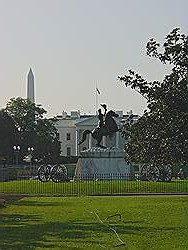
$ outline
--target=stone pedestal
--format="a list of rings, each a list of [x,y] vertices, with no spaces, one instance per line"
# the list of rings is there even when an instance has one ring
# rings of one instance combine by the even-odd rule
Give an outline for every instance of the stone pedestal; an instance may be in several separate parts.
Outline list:
[[[74,179],[133,179],[133,167],[126,162],[124,158],[125,156],[125,151],[121,149],[119,149],[115,147],[110,147],[112,148],[107,148],[103,149],[99,148],[92,148],[88,150],[84,151],[82,151],[76,167]]]

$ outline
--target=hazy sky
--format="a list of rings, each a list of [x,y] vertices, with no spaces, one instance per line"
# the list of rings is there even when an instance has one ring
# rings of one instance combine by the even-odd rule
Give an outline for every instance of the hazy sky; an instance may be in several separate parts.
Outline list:
[[[161,80],[168,71],[167,67],[158,63],[145,55],[145,45],[152,36],[162,43],[166,34],[176,27],[180,27],[182,33],[187,33],[188,27],[188,0],[62,0],[0,0],[0,82],[1,86],[0,97],[0,108],[4,107],[11,97],[21,97],[26,98],[26,77],[30,67],[32,68],[35,76],[36,103],[41,104],[48,112],[48,116],[53,116],[59,114],[64,110],[68,112],[79,109],[83,113],[95,113],[95,89],[96,83],[101,93],[99,97],[99,103],[107,103],[109,108],[126,112],[131,109],[141,115],[146,106],[145,100],[135,92],[126,88],[117,80],[117,76],[127,73],[127,69],[133,69],[149,80]]]

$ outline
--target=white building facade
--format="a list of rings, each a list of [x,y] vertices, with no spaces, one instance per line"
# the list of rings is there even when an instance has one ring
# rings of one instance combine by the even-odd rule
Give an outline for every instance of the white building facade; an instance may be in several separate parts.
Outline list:
[[[80,111],[75,111],[68,115],[64,112],[61,116],[56,116],[57,120],[55,124],[59,134],[59,139],[61,143],[61,156],[79,156],[81,151],[83,151],[96,146],[96,140],[92,138],[91,134],[87,135],[86,141],[79,146],[79,141],[81,140],[83,131],[88,130],[92,131],[93,129],[97,127],[99,121],[96,115],[80,115]],[[107,147],[117,147],[123,149],[126,142],[124,138],[121,136],[120,132],[116,132],[112,137],[104,136],[101,144]],[[119,114],[119,118],[115,119],[117,124],[119,128],[123,126],[128,119],[129,115],[123,115],[123,111],[115,111]],[[136,122],[139,117],[135,114],[133,121]]]

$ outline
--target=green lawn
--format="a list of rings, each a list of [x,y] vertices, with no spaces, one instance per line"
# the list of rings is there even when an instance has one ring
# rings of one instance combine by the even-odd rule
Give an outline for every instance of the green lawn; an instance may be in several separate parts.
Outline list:
[[[64,183],[54,183],[51,181],[46,183],[42,183],[37,180],[21,180],[23,181],[18,181],[0,182],[0,193],[13,193],[20,194],[43,195],[62,195],[66,196],[73,195],[92,195],[113,194],[136,193],[165,193],[174,192],[178,193],[187,192],[188,194],[188,180],[174,180],[170,182],[159,182],[137,181],[116,180],[110,181],[105,180],[101,181],[79,181]]]
[[[0,249],[104,249],[166,249],[188,249],[188,200],[187,196],[175,196],[119,197],[86,197],[28,197],[23,199],[8,203],[6,208],[0,208]],[[109,217],[119,213],[121,216]],[[117,246],[122,242],[126,245]]]

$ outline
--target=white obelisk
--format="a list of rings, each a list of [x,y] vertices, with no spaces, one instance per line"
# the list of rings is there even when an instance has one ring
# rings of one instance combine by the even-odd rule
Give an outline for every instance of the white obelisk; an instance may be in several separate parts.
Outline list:
[[[29,72],[27,76],[27,99],[33,101],[31,102],[35,103],[34,86],[34,75],[31,68],[30,68]]]

